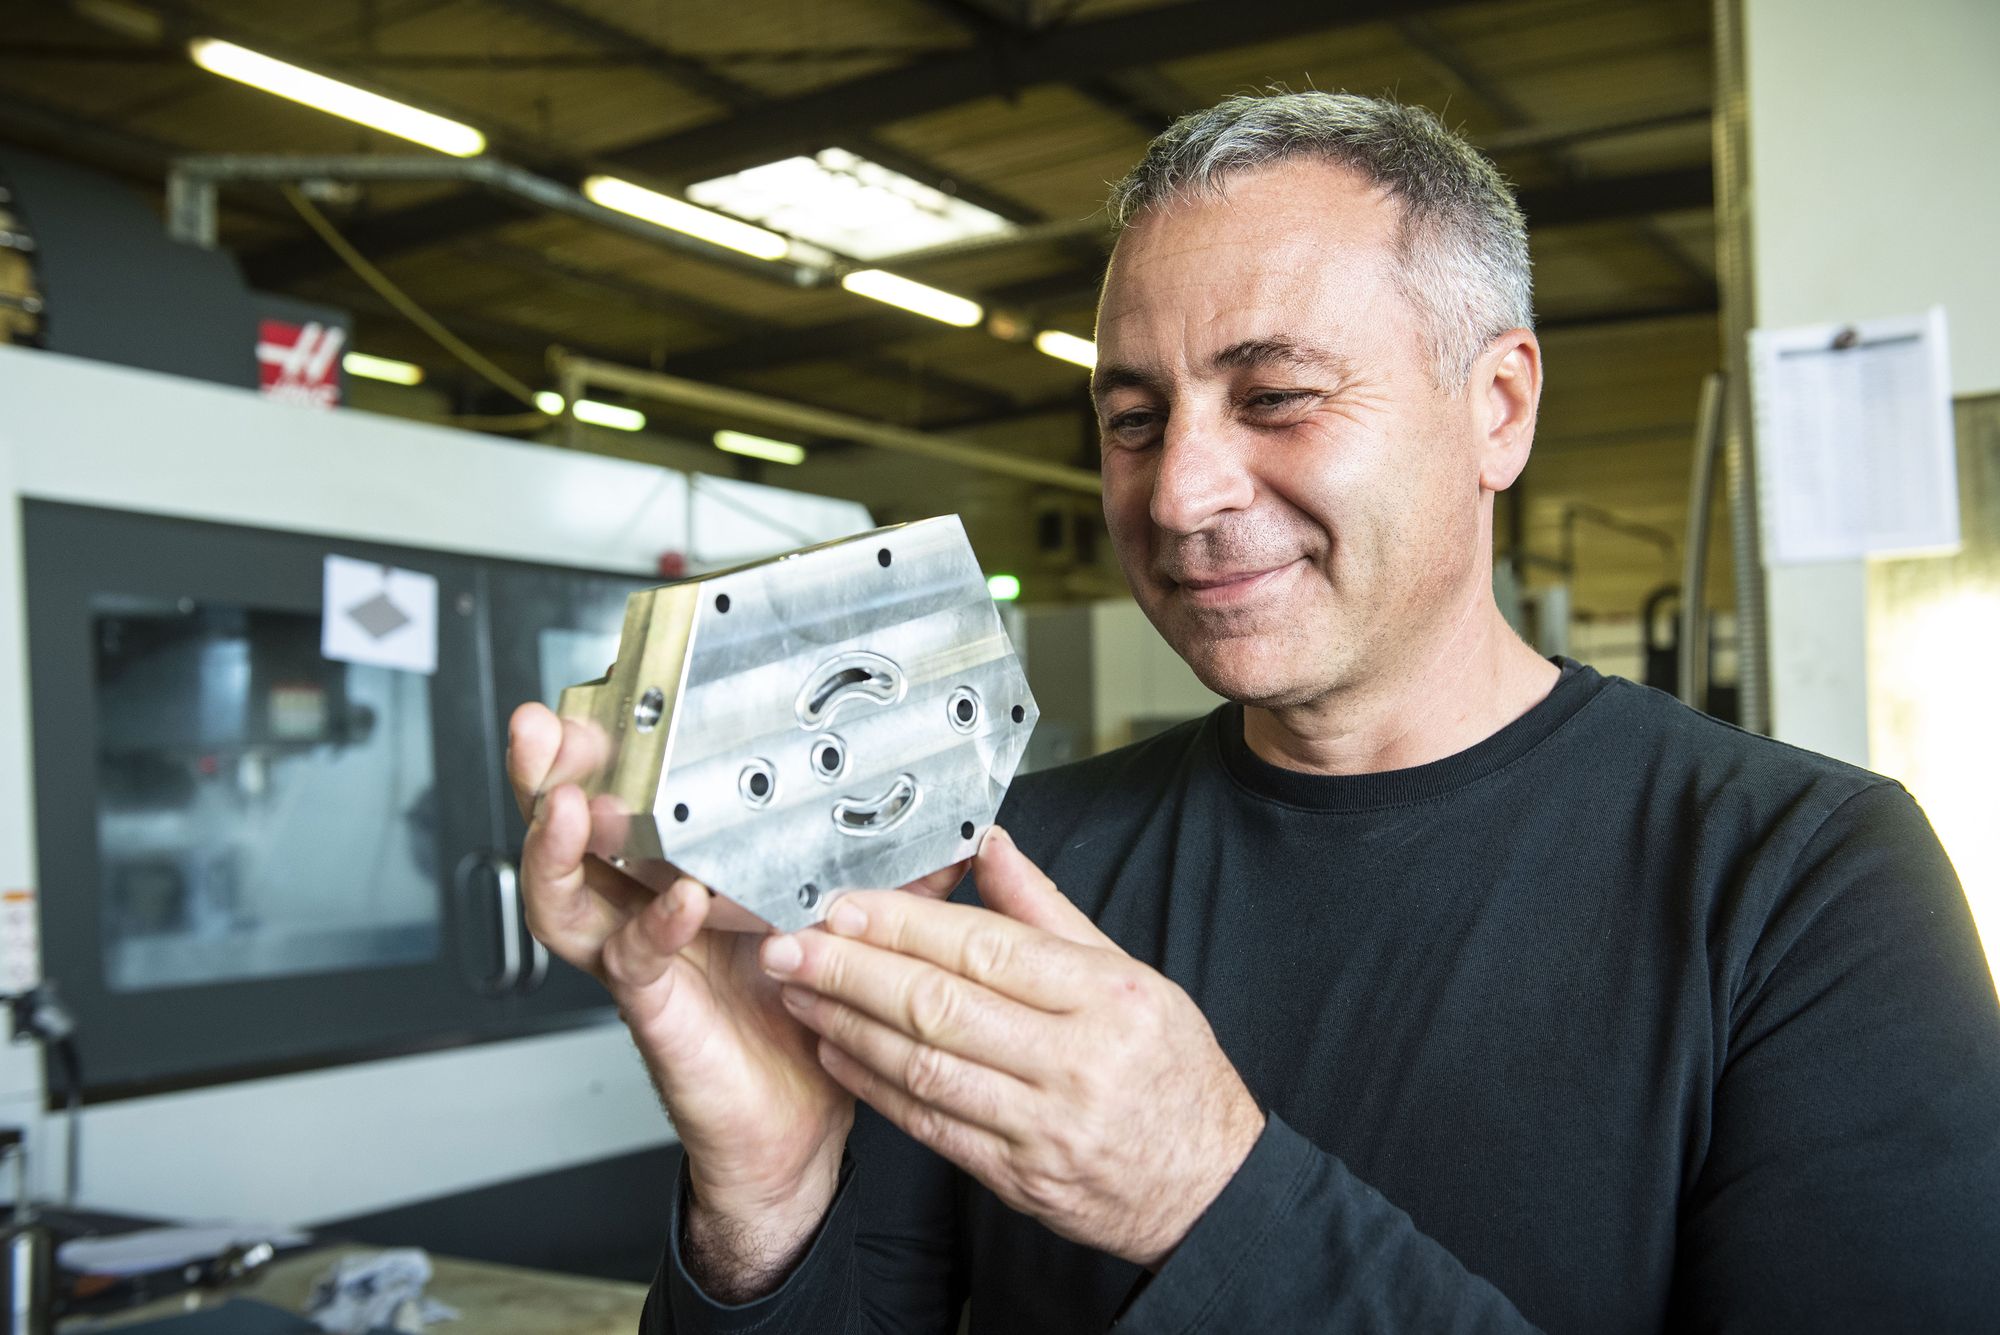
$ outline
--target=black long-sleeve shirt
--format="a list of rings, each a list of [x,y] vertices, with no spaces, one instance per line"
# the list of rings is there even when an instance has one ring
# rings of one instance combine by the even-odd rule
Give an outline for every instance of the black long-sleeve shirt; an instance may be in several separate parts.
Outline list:
[[[1311,776],[1267,765],[1246,747],[1234,705],[1137,746],[1019,781],[1001,817],[1022,848],[1124,948],[1187,988],[1270,1120],[1247,1161],[1156,1275],[1056,1237],[863,1108],[835,1201],[807,1255],[778,1292],[737,1308],[711,1303],[680,1265],[679,1212],[642,1329],[649,1332],[952,1332],[969,1297],[973,1332],[1500,1331],[1854,1331],[2000,1329],[2000,1006],[1957,880],[1922,814],[1902,788],[1877,776],[1718,724],[1655,692],[1566,663],[1562,680],[1530,713],[1470,750],[1413,770],[1357,776]]]

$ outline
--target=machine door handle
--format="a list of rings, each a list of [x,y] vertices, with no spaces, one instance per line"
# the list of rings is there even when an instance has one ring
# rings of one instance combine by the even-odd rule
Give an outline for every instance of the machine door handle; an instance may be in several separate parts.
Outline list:
[[[490,956],[476,961],[464,956],[465,977],[472,987],[491,997],[514,991],[522,975],[521,915],[518,876],[514,863],[499,854],[468,852],[456,868],[454,879],[461,912],[467,915],[460,930],[465,947],[470,947],[478,930],[474,904],[483,890],[473,884],[481,872],[491,877],[495,892],[500,953],[499,970],[492,971]]]
[[[529,953],[529,960],[527,973],[521,985],[521,992],[526,993],[532,992],[541,986],[547,976],[549,965],[549,951],[530,930],[526,935]]]
[[[501,950],[501,969],[491,984],[494,992],[503,993],[512,990],[520,980],[522,967],[522,933],[518,873],[512,861],[498,855],[491,855],[488,860],[488,865],[494,876],[498,902]]]

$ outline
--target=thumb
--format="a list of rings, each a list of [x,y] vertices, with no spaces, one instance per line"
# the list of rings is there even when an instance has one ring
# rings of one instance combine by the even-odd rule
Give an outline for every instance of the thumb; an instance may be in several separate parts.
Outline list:
[[[991,826],[973,862],[973,873],[979,897],[985,906],[1008,917],[1080,944],[1117,948],[1013,842],[1001,826]]]

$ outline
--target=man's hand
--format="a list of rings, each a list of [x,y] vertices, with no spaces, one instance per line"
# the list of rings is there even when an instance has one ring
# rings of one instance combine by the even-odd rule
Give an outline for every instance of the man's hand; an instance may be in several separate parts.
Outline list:
[[[711,930],[710,893],[682,877],[660,895],[587,853],[594,817],[574,780],[595,769],[605,741],[589,727],[529,703],[515,712],[510,729],[508,776],[531,823],[523,850],[522,875],[529,929],[556,955],[597,977],[607,987],[646,1062],[686,1151],[693,1197],[687,1221],[687,1261],[706,1291],[723,1301],[744,1301],[776,1287],[796,1262],[832,1200],[853,1111],[852,1096],[819,1067],[815,1038],[780,1005],[778,986],[757,967],[758,935]],[[909,887],[921,893],[946,894],[963,873],[959,865]]]
[[[762,944],[763,967],[785,983],[784,1006],[820,1036],[819,1060],[832,1077],[908,1133],[972,1174],[1006,1202],[1067,1238],[1154,1269],[1160,1265],[1239,1168],[1263,1128],[1264,1117],[1190,998],[1174,983],[1128,956],[1101,933],[996,827],[973,864],[979,894],[992,911],[885,891],[843,895],[821,931],[769,938]]]

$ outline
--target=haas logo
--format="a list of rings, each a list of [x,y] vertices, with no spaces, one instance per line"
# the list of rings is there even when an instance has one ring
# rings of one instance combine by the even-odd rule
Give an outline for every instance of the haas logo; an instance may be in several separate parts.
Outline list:
[[[277,399],[323,409],[337,407],[340,401],[338,368],[346,331],[311,321],[302,325],[274,319],[261,320],[257,350],[260,375],[260,392]]]

